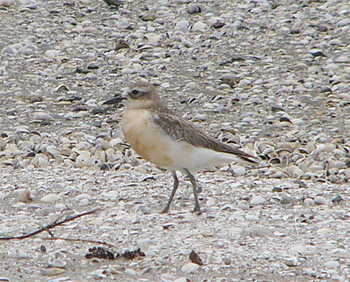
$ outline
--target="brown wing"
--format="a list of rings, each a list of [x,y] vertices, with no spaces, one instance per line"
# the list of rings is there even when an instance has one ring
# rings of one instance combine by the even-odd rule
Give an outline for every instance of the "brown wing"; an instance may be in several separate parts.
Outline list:
[[[166,133],[173,139],[176,141],[184,141],[190,143],[191,145],[198,146],[214,150],[214,151],[228,153],[236,155],[246,161],[253,163],[257,163],[257,158],[238,149],[230,146],[208,135],[189,122],[180,117],[168,112],[163,112],[155,114],[154,118],[154,122]]]

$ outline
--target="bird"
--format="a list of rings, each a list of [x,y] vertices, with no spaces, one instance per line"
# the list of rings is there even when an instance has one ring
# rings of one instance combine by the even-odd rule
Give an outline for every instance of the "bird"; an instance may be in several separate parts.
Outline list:
[[[125,111],[122,118],[121,124],[121,128],[126,141],[136,153],[148,161],[158,166],[165,168],[171,172],[174,182],[170,197],[161,213],[168,213],[172,202],[179,185],[179,180],[177,174],[177,170],[188,176],[191,183],[194,197],[194,207],[193,211],[201,215],[201,210],[198,197],[197,183],[193,173],[206,169],[234,162],[258,163],[258,158],[220,141],[201,130],[191,122],[183,118],[171,111],[161,99],[157,92],[156,86],[147,81],[141,80],[137,80],[129,85],[121,96],[122,103],[125,105]]]

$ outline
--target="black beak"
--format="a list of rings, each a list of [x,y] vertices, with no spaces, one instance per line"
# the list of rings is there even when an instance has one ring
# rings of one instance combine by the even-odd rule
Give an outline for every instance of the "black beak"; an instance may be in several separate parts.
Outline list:
[[[103,103],[105,105],[120,104],[123,100],[127,99],[124,97],[123,98],[121,94],[116,94],[113,98],[108,100]]]

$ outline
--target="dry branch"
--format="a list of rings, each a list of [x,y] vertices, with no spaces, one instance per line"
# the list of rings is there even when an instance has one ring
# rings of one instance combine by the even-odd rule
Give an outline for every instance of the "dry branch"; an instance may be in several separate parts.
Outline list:
[[[52,223],[35,231],[23,235],[15,236],[4,237],[0,237],[0,240],[20,240],[28,238],[38,234],[45,231],[48,231],[51,236],[53,236],[49,229],[51,229],[55,227],[76,219],[80,217],[94,213],[100,209],[98,208],[92,210],[75,215],[71,216],[67,216],[65,219],[58,221],[56,220]]]
[[[48,238],[41,238],[44,240],[61,240],[73,242],[82,242],[95,244],[99,244],[104,245],[111,248],[117,248],[117,246],[113,245],[113,244],[102,241],[94,240],[85,239],[73,238],[67,238],[55,237],[52,237]]]

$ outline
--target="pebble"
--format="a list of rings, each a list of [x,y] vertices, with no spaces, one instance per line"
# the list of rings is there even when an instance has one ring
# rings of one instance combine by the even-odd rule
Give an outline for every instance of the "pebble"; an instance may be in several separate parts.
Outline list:
[[[347,25],[350,25],[350,19],[342,19],[344,20],[340,20],[339,23],[338,21],[336,25],[339,27],[343,27]]]
[[[243,200],[241,201],[239,201],[237,205],[237,207],[243,210],[249,210],[249,203],[247,201]]]
[[[50,266],[60,268],[65,268],[67,264],[64,260],[57,258],[55,258],[51,260],[50,259],[49,264]]]
[[[177,22],[175,27],[176,27],[177,30],[183,31],[187,31],[189,27],[189,21],[185,20],[182,20]]]
[[[15,4],[15,1],[13,0],[0,0],[0,6],[9,7]]]
[[[43,112],[35,112],[33,115],[34,120],[39,120],[48,121],[53,120],[53,118],[50,114]]]
[[[44,276],[53,276],[60,275],[66,272],[64,271],[66,270],[59,268],[40,268],[40,274]]]
[[[68,277],[60,277],[62,278],[52,279],[48,280],[48,282],[61,282],[68,281],[68,282],[72,280]]]
[[[42,202],[51,203],[55,202],[59,200],[60,200],[61,197],[59,195],[55,194],[50,194],[43,196],[41,199]]]
[[[340,266],[339,262],[335,261],[328,261],[325,263],[325,267],[329,269],[336,269]]]
[[[263,205],[266,201],[266,199],[264,197],[260,196],[254,196],[250,201],[250,205],[254,206],[259,205]]]
[[[349,63],[350,61],[350,56],[343,56],[345,55],[337,57],[334,59],[334,62],[339,63]]]
[[[60,53],[56,50],[48,50],[45,52],[45,56],[51,59],[52,59],[56,58],[59,54]]]
[[[191,3],[189,6],[188,4],[187,11],[190,15],[191,14],[201,13],[201,9],[202,10],[200,6],[199,5],[195,3]]]
[[[317,196],[314,198],[314,202],[318,205],[323,205],[327,204],[327,200],[322,196]]]
[[[196,272],[199,268],[199,265],[194,263],[187,263],[181,268],[181,272],[182,271],[186,273],[192,273]]]
[[[206,30],[207,26],[206,24],[200,21],[197,22],[192,26],[191,31],[195,31],[204,32]]]
[[[129,269],[125,269],[125,274],[129,275],[130,276],[136,276],[136,272],[132,269],[128,268]]]
[[[314,206],[316,204],[314,200],[310,198],[306,198],[304,201],[304,204],[307,206]]]
[[[19,195],[19,200],[26,203],[31,201],[32,200],[30,191],[28,189],[24,189]]]
[[[209,19],[208,18],[208,23],[211,27],[216,28],[220,28],[224,26],[225,24],[225,20],[223,18],[219,17],[213,17]]]
[[[241,176],[246,174],[246,168],[242,166],[234,165],[236,166],[231,166],[231,168],[235,176]]]
[[[103,274],[105,273],[105,270],[103,269],[97,269],[99,270],[92,271],[90,274],[90,276],[94,279],[103,279],[107,278],[107,275]]]
[[[188,279],[184,277],[179,277],[181,278],[178,278],[172,281],[175,282],[188,282]]]

